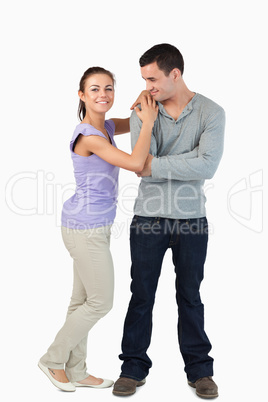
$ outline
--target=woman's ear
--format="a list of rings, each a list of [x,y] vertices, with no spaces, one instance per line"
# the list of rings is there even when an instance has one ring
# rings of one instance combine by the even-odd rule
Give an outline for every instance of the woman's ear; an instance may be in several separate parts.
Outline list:
[[[79,97],[84,103],[85,101],[84,93],[80,90],[79,89],[78,94]]]

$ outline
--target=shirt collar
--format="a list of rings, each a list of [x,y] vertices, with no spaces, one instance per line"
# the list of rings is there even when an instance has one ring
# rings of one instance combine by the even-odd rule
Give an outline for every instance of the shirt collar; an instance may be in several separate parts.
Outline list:
[[[182,118],[189,114],[193,109],[193,105],[194,101],[197,97],[197,92],[188,104],[187,104],[177,120],[176,121],[178,121]],[[159,107],[159,112],[164,116],[170,119],[171,120],[175,121],[171,116],[167,113],[163,105],[159,102],[157,102]]]

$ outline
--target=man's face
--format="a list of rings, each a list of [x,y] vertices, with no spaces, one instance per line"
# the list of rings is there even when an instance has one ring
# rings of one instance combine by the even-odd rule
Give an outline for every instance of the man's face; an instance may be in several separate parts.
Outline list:
[[[175,89],[175,85],[174,81],[172,77],[172,71],[167,77],[163,71],[159,69],[156,62],[155,62],[142,67],[141,68],[141,73],[143,78],[146,82],[146,88],[151,94],[153,98],[157,101],[162,102],[169,99],[173,97],[176,91]]]

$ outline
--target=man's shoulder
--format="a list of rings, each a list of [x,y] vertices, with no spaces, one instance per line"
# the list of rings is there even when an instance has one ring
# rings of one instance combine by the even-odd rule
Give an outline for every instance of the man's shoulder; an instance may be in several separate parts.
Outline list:
[[[141,121],[137,115],[136,111],[134,110],[136,109],[132,110],[131,114],[130,115],[130,123],[134,124],[137,123],[141,123]],[[139,107],[137,108],[141,109],[141,105],[140,104],[136,106]]]
[[[197,107],[201,109],[207,113],[207,114],[216,113],[224,113],[224,111],[223,107],[219,105],[219,104],[207,97],[201,94],[196,94],[197,96],[195,97],[196,99],[194,103],[194,107]]]

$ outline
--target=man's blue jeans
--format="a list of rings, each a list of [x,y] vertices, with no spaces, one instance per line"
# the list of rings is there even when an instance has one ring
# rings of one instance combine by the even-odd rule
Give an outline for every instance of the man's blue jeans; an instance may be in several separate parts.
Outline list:
[[[178,338],[188,380],[194,382],[199,378],[213,375],[213,360],[208,354],[211,349],[211,344],[204,330],[204,307],[201,301],[199,291],[201,282],[203,278],[204,265],[206,257],[208,236],[208,226],[206,217],[195,219],[185,219],[181,220],[161,218],[134,216],[130,230],[130,238],[132,265],[131,270],[131,287],[132,295],[125,320],[122,344],[122,353],[119,357],[123,362],[121,376],[131,378],[140,381],[147,376],[152,363],[147,354],[147,350],[150,344],[152,331],[152,314],[157,286],[161,270],[163,258],[167,249],[171,247],[176,276],[176,297],[178,308]]]

